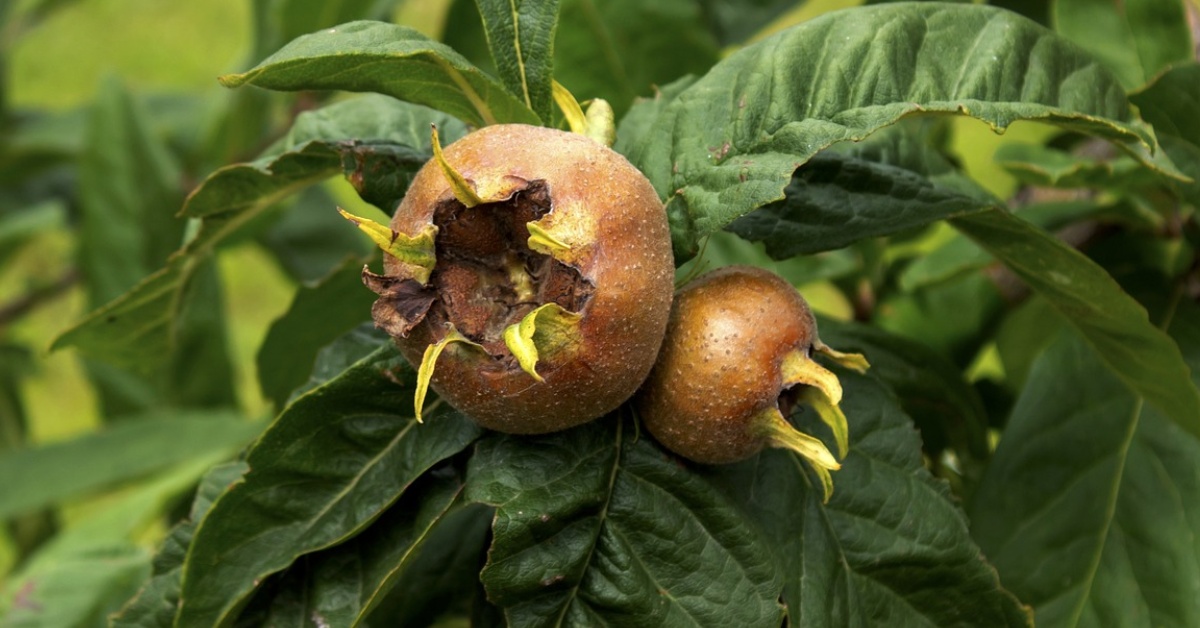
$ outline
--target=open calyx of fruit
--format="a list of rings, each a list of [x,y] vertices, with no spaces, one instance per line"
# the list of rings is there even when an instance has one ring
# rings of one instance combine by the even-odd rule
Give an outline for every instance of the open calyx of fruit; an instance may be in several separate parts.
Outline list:
[[[631,396],[649,373],[662,340],[670,307],[674,267],[665,212],[652,185],[624,157],[584,134],[516,124],[488,126],[442,149],[434,132],[434,158],[419,171],[387,227],[345,214],[386,251],[382,275],[364,269],[364,283],[379,295],[372,312],[377,325],[394,337],[404,356],[418,368],[416,410],[419,418],[427,386],[485,427],[509,433],[546,433],[574,426],[612,411]]]

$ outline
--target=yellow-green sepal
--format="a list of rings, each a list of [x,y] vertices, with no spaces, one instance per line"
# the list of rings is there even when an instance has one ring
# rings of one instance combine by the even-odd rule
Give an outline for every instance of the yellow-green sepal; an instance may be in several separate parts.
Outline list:
[[[563,254],[571,250],[571,246],[557,238],[544,228],[536,221],[530,221],[525,224],[530,234],[526,244],[531,250],[558,258]]]
[[[528,313],[522,320],[507,327],[503,334],[504,342],[522,369],[538,382],[544,381],[542,376],[536,372],[536,366],[541,356],[558,352],[577,345],[579,340],[578,324],[583,315],[571,312],[554,303],[550,303],[541,306]]]
[[[843,459],[848,453],[848,422],[843,412],[838,405],[832,403],[822,390],[812,387],[806,387],[801,390],[798,401],[805,403],[813,408],[821,419],[833,432],[838,451],[838,458]]]
[[[586,135],[597,142],[610,147],[615,143],[616,136],[615,115],[613,108],[607,101],[598,98],[592,100],[586,111],[587,127]]]
[[[562,112],[567,123],[572,132],[586,136],[610,148],[615,141],[615,119],[613,110],[610,104],[600,98],[592,100],[585,115],[579,103],[570,91],[556,81],[552,81],[552,96]]]
[[[799,431],[787,421],[776,406],[769,406],[753,419],[751,425],[756,434],[764,438],[767,444],[773,447],[788,449],[800,455],[816,473],[822,485],[824,502],[828,502],[833,490],[831,471],[841,469],[837,460],[821,440]]]
[[[812,406],[821,418],[833,431],[839,452],[839,458],[844,458],[848,451],[848,422],[839,405],[843,395],[843,389],[840,381],[834,373],[814,362],[805,351],[795,350],[786,355],[781,366],[781,370],[784,388],[803,386],[799,396],[799,400]]]
[[[483,203],[483,199],[478,195],[474,186],[449,164],[444,155],[440,142],[436,125],[432,125],[431,144],[434,158],[450,184],[451,190],[456,199],[466,207],[471,208]]]
[[[819,338],[813,342],[813,349],[828,357],[840,365],[860,373],[864,373],[869,369],[870,365],[866,358],[862,354],[856,353],[845,353],[836,350],[821,342]]]
[[[811,359],[806,351],[794,350],[785,355],[781,366],[782,384],[784,389],[799,385],[811,386],[820,389],[833,404],[839,404],[843,394],[843,389],[836,375]]]
[[[338,212],[346,219],[354,224],[365,233],[386,253],[412,268],[413,278],[423,284],[428,281],[429,276],[436,264],[435,247],[436,226],[432,224],[426,225],[424,229],[415,236],[409,236],[369,219],[353,215],[338,207]]]
[[[416,390],[414,398],[414,405],[415,417],[418,422],[423,422],[423,405],[435,367],[436,362],[444,350],[453,343],[462,343],[483,350],[482,346],[472,341],[450,326],[448,333],[438,342],[428,346],[423,355],[421,363],[418,369]]]

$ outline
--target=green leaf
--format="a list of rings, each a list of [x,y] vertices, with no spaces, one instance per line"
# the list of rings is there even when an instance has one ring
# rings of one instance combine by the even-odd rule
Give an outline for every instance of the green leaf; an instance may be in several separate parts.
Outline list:
[[[313,285],[300,288],[286,313],[272,324],[258,352],[256,361],[260,384],[264,395],[275,402],[277,408],[283,408],[292,390],[305,382],[311,372],[318,350],[369,318],[369,314],[375,295],[363,285],[361,277],[363,260],[349,259],[325,278]]]
[[[0,265],[3,265],[17,253],[26,242],[38,235],[54,229],[61,229],[65,227],[67,209],[61,201],[48,200],[10,211],[0,206]]]
[[[203,218],[198,234],[183,248],[172,255],[166,267],[152,274],[122,296],[96,310],[56,339],[52,347],[77,346],[83,353],[118,365],[152,365],[178,347],[180,295],[185,293],[197,269],[219,244],[241,231],[244,226],[278,200],[299,189],[334,174],[342,161],[335,145],[354,151],[354,138],[378,138],[384,141],[414,141],[421,149],[427,148],[429,123],[445,123],[449,133],[465,133],[462,125],[439,113],[381,96],[369,96],[346,101],[299,117],[291,132],[259,162],[229,166],[211,175],[189,198],[184,213]],[[326,169],[318,176],[313,172],[320,167]]]
[[[1120,376],[1187,429],[1200,435],[1200,394],[1186,386],[1187,369],[1174,344],[1149,323],[1144,310],[1117,285],[1104,271],[1081,254],[1016,216],[999,209],[951,219],[952,224],[1013,270],[1101,349],[1106,361]],[[943,168],[928,149],[911,153],[921,159],[911,159],[905,151],[899,149],[869,152],[873,142],[868,141],[862,156],[885,162],[866,165],[896,178],[929,173],[946,181],[960,181],[961,176]],[[853,199],[855,210],[866,211],[873,209],[870,194],[864,201],[852,191],[844,198]],[[942,307],[943,313],[963,322],[962,309]],[[959,183],[953,183],[947,188],[970,191],[971,187]],[[974,336],[978,326],[971,324],[966,331]],[[883,178],[879,187],[886,190],[892,187]],[[790,246],[788,238],[781,238],[781,246]],[[809,198],[824,198],[810,192]],[[843,205],[833,203],[833,212]],[[885,201],[890,197],[885,194],[879,197]],[[913,319],[927,320],[925,315]]]
[[[291,565],[300,556],[338,544],[358,533],[402,495],[411,483],[436,463],[461,451],[481,433],[472,421],[453,411],[438,412],[422,426],[409,416],[416,375],[393,346],[387,344],[334,379],[294,400],[245,457],[250,469],[243,482],[232,487],[216,503],[198,527],[186,561],[177,626],[212,626],[228,624],[262,579]]]
[[[242,477],[248,469],[245,463],[240,461],[218,465],[207,472],[200,482],[187,520],[176,525],[170,532],[153,559],[152,575],[133,598],[112,617],[111,628],[168,628],[172,627],[179,598],[182,570],[187,550],[198,523],[206,514],[215,500],[231,485]]]
[[[339,204],[329,192],[329,185],[317,185],[299,191],[291,206],[283,207],[276,222],[259,235],[257,240],[273,254],[287,274],[302,285],[312,285],[334,272],[351,256],[367,259],[377,248],[353,229],[346,229],[346,221],[335,211],[329,211]]]
[[[699,0],[707,17],[710,30],[714,33],[722,46],[728,46],[743,43],[777,18],[807,3],[794,0]]]
[[[982,273],[970,273],[908,293],[886,294],[876,308],[875,325],[894,334],[910,338],[934,350],[962,368],[967,368],[988,338],[979,331],[989,329],[1003,312],[1005,302],[999,286],[989,276]]]
[[[144,417],[64,442],[0,453],[0,476],[7,479],[0,491],[0,518],[6,518],[111,486],[173,464],[222,452],[228,453],[245,444],[263,429],[260,423],[247,421],[231,413],[193,413],[189,414]]]
[[[301,189],[336,174],[343,163],[343,155],[353,156],[349,163],[357,164],[372,152],[372,145],[392,144],[419,150],[427,159],[430,154],[430,124],[437,124],[440,136],[448,143],[465,134],[466,130],[462,123],[446,115],[420,106],[399,102],[387,96],[367,95],[336,103],[318,110],[301,114],[286,135],[254,162],[227,166],[212,174],[189,195],[182,213],[192,217],[203,217],[229,212],[259,211]],[[353,183],[356,177],[370,178],[373,173],[346,167],[345,171]],[[380,207],[387,212],[391,207]]]
[[[491,602],[503,608],[509,625],[618,625],[641,626],[684,625],[779,626],[779,584],[768,548],[747,538],[754,524],[739,514],[710,484],[668,457],[643,434],[639,437],[631,424],[611,417],[544,438],[494,436],[480,443],[468,469],[468,498],[497,507],[488,562],[480,576]]]
[[[145,115],[126,89],[114,78],[103,83],[87,128],[87,138],[79,168],[79,191],[82,216],[79,259],[90,301],[94,306],[114,299],[162,264],[182,242],[184,222],[175,218],[174,213],[181,200],[178,168],[164,144],[149,129]]]
[[[244,613],[240,621],[254,620],[262,625],[303,625],[310,621],[331,626],[361,626],[397,584],[407,582],[403,607],[406,614],[420,614],[422,607],[432,602],[448,602],[460,597],[461,590],[447,592],[434,585],[454,568],[454,556],[464,548],[471,560],[470,581],[478,577],[477,555],[482,552],[490,518],[483,507],[464,508],[462,478],[452,470],[443,468],[421,478],[386,512],[366,530],[343,544],[308,557],[266,588],[274,587],[278,593],[272,597],[258,596],[252,606],[270,605],[258,613],[253,607]],[[393,616],[381,621],[380,625],[409,625]],[[435,616],[443,609],[426,607],[425,611]]]
[[[1052,16],[1055,30],[1100,60],[1120,79],[1127,90],[1138,88],[1173,63],[1193,60],[1192,39],[1184,0],[1056,0],[1052,4]]]
[[[951,237],[943,244],[904,268],[899,277],[899,284],[903,290],[910,291],[957,278],[969,272],[987,267],[995,261],[989,254],[965,236],[959,234]],[[1092,200],[1035,204],[1020,208],[1015,212],[1022,219],[1045,230],[1053,230],[1102,212],[1105,208]]]
[[[314,31],[357,19],[385,19],[389,17],[391,6],[396,1],[378,0],[343,0],[339,2],[326,2],[319,0],[265,0],[253,4],[256,31],[255,44],[255,58],[262,58],[292,39]]]
[[[539,117],[489,75],[485,74],[447,46],[429,39],[410,28],[376,22],[361,21],[348,23],[297,38],[247,72],[220,77],[223,85],[230,87],[249,85],[284,91],[330,89],[379,93],[444,111],[475,126],[514,122],[539,124]]]
[[[953,225],[1004,263],[1043,297],[1078,330],[1117,377],[1187,431],[1200,437],[1200,392],[1190,383],[1189,370],[1176,344],[1164,333],[1152,325],[1144,308],[1131,297],[1102,269],[1077,251],[1019,218],[1004,211],[994,211],[953,220]]]
[[[148,551],[134,544],[134,536],[145,532],[147,526],[161,519],[168,506],[195,484],[205,471],[225,454],[192,460],[158,474],[97,512],[71,522],[35,553],[19,573],[8,581],[0,598],[0,607],[14,610],[5,616],[6,625],[56,627],[61,626],[104,625],[104,619],[137,592],[138,585],[150,575],[151,557]]]
[[[926,451],[938,452],[949,446],[960,454],[982,460],[989,455],[987,436],[988,419],[977,393],[964,379],[962,371],[944,357],[924,345],[877,328],[822,319],[820,323],[820,336],[825,343],[841,351],[860,353],[868,357],[871,365],[870,373],[890,386],[905,413],[913,418],[920,430]]]
[[[972,508],[973,534],[997,566],[1005,584],[1036,609],[1038,626],[1195,625],[1200,622],[1195,583],[1200,579],[1200,552],[1193,539],[1200,511],[1200,444],[1110,373],[1097,351],[1074,334],[1062,335],[1038,360],[1021,395]],[[1200,361],[1200,311],[1185,300],[1175,314],[1169,329],[1193,362]]]
[[[118,82],[110,81],[103,88],[91,116],[86,144],[79,168],[82,219],[78,263],[91,304],[95,306],[115,299],[168,259],[169,255],[181,245],[185,223],[173,215],[181,200],[178,169],[162,141],[150,129],[144,112]],[[200,266],[188,289],[174,304],[179,315],[176,321],[176,346],[197,351],[186,356],[186,365],[175,362],[163,369],[142,368],[138,373],[125,373],[110,367],[89,368],[100,392],[107,417],[136,412],[165,402],[186,405],[216,406],[233,405],[232,373],[226,348],[218,279],[212,266]],[[158,354],[160,365],[177,356],[165,352]],[[91,354],[102,361],[103,354]]]
[[[753,460],[709,472],[753,518],[762,530],[759,544],[769,548],[784,579],[783,600],[787,606],[790,626],[886,625],[891,626],[1028,626],[1031,622],[1017,599],[1000,587],[999,579],[969,536],[967,519],[955,503],[944,482],[934,479],[922,465],[919,437],[891,394],[873,378],[838,370],[845,392],[842,404],[850,424],[851,447],[841,469],[833,474],[835,489],[828,504],[823,504],[820,486],[794,454],[780,450],[767,450]],[[809,424],[816,425],[816,418],[800,415]]]
[[[14,595],[4,621],[5,628],[51,628],[57,626],[103,626],[107,615],[118,608],[119,603],[137,592],[139,584],[149,575],[149,553],[144,549],[128,544],[110,544],[78,552],[35,570],[31,570],[23,581],[29,584],[29,591]]]
[[[794,171],[822,150],[840,141],[858,141],[906,116],[922,113],[964,114],[979,118],[1000,132],[1016,120],[1038,120],[1111,139],[1145,161],[1156,146],[1152,132],[1132,111],[1119,83],[1092,59],[1045,28],[1014,14],[987,6],[907,3],[858,8],[827,14],[732,54],[662,108],[653,131],[625,153],[646,173],[668,205],[677,257],[686,258],[695,253],[696,240],[754,209],[781,199]]]
[[[1065,188],[1076,188],[1087,187],[1118,190],[1141,187],[1157,183],[1163,180],[1130,157],[1124,156],[1111,160],[1096,160],[1041,145],[1011,143],[1001,146],[995,153],[995,161],[1024,184]]]
[[[714,37],[706,31],[703,12],[695,0],[658,0],[652,3],[633,0],[563,0],[554,51],[555,77],[581,100],[597,97],[608,98],[619,118],[637,96],[651,96],[658,85],[664,85],[685,75],[703,73],[719,59],[719,47]]]
[[[489,47],[498,73],[510,92],[516,95],[543,120],[551,120],[552,107],[551,88],[555,31],[558,22],[559,0],[478,0],[477,5],[485,30]]]
[[[796,170],[782,200],[769,204],[730,223],[728,229],[749,240],[765,242],[767,253],[777,259],[841,248],[863,238],[890,235],[947,218],[983,211],[996,205],[995,199],[963,175],[943,156],[930,146],[927,135],[911,125],[900,124],[879,132],[860,143],[841,143],[817,154]]]
[[[1136,104],[1147,121],[1153,124],[1162,144],[1163,149],[1177,165],[1182,172],[1194,180],[1187,183],[1175,182],[1182,196],[1195,207],[1200,207],[1200,121],[1200,63],[1191,63],[1172,68],[1163,74],[1144,90],[1131,96],[1131,101]]]

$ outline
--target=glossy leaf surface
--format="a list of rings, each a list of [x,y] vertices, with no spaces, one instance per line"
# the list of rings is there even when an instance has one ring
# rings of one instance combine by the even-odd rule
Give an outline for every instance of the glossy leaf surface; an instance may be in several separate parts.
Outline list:
[[[920,113],[958,113],[980,118],[999,131],[1018,119],[1040,120],[1113,139],[1141,156],[1156,146],[1149,128],[1133,114],[1120,83],[1092,59],[1046,29],[1008,12],[984,6],[937,4],[894,4],[830,13],[732,54],[661,109],[652,131],[624,149],[667,200],[676,254],[684,258],[694,254],[696,239],[759,207],[781,199],[794,171],[823,149],[843,140],[860,140],[903,117]]]
[[[465,448],[481,431],[474,423],[454,411],[437,412],[421,426],[410,415],[415,375],[390,342],[327,382],[294,400],[245,457],[250,470],[242,481],[221,497],[199,526],[188,553],[177,626],[211,626],[229,622],[263,578],[287,567],[300,556],[337,544],[359,532],[403,494],[407,487],[431,466]]]

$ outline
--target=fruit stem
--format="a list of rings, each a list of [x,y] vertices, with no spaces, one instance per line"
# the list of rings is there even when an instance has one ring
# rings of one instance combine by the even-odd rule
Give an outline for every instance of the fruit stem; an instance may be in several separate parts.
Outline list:
[[[840,465],[822,441],[798,430],[787,421],[777,407],[769,406],[752,419],[750,428],[754,434],[764,439],[769,446],[788,449],[797,453],[805,460],[818,476],[821,482],[823,491],[823,502],[828,502],[833,490],[831,471],[840,469]]]
[[[468,339],[455,329],[452,324],[448,324],[448,333],[438,342],[427,347],[423,355],[417,376],[417,385],[414,400],[415,417],[418,423],[423,423],[422,411],[424,402],[437,360],[443,351],[452,343],[464,343],[470,346],[482,349],[480,345]]]
[[[458,201],[468,208],[474,207],[484,202],[475,191],[474,186],[447,162],[443,153],[436,124],[431,124],[432,129],[431,142],[434,158],[449,181],[452,192]]]
[[[409,236],[391,229],[372,220],[354,215],[338,207],[338,212],[346,219],[354,224],[365,233],[387,254],[412,267],[414,278],[422,284],[426,283],[432,270],[436,266],[435,247],[435,238],[437,226],[430,224],[417,236]]]

